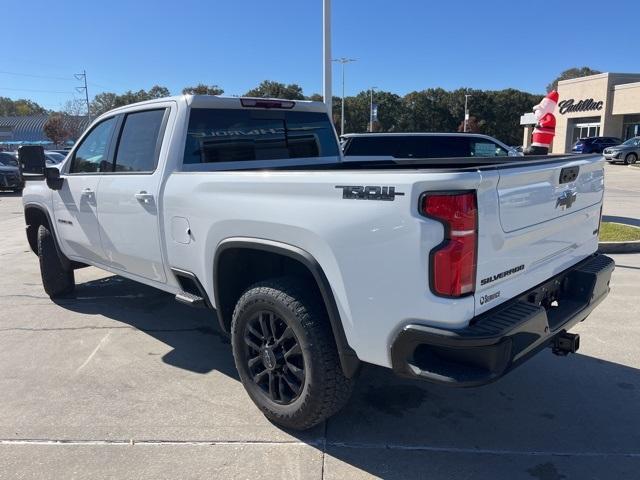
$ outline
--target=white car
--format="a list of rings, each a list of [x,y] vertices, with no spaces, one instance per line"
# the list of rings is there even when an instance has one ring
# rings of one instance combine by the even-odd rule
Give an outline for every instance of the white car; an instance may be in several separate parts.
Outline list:
[[[44,289],[52,298],[73,292],[75,268],[91,265],[174,294],[179,302],[215,310],[221,329],[229,333],[239,377],[256,405],[275,423],[300,430],[314,426],[341,408],[348,399],[360,364],[366,362],[393,369],[397,374],[454,386],[475,386],[494,381],[548,345],[561,355],[578,349],[578,337],[566,331],[585,318],[607,294],[614,261],[596,253],[604,187],[602,156],[561,156],[527,159],[507,157],[448,158],[446,166],[414,160],[387,162],[344,162],[326,107],[317,102],[207,96],[180,96],[135,104],[110,111],[94,121],[59,168],[45,168],[42,152],[33,147],[20,152],[28,183],[23,196],[28,242],[39,258]]]

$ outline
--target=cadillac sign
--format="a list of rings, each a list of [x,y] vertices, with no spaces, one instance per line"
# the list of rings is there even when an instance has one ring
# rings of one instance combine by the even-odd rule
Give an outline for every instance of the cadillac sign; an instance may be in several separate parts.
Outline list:
[[[576,112],[597,111],[602,110],[603,105],[603,101],[595,101],[591,98],[589,99],[581,100],[576,103],[574,99],[569,99],[559,102],[558,106],[560,114],[564,114],[569,113]]]

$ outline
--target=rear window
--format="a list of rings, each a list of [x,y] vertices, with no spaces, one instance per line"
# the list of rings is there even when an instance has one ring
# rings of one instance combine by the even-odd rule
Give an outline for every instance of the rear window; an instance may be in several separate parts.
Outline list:
[[[338,146],[333,128],[326,113],[313,112],[237,109],[195,109],[191,110],[184,156],[184,164],[237,162],[264,160],[327,157],[339,155]]]

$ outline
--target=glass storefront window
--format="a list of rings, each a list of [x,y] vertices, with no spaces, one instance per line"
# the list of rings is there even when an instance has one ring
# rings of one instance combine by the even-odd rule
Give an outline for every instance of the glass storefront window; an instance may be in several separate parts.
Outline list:
[[[600,136],[600,123],[590,122],[588,123],[575,123],[572,134],[572,144],[574,144],[578,139],[582,138]]]
[[[625,115],[623,118],[623,141],[640,135],[640,115]]]

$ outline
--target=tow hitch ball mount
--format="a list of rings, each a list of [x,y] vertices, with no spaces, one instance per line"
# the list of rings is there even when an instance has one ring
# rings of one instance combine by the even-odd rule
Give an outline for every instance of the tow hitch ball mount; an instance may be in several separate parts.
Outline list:
[[[570,353],[575,353],[579,349],[580,339],[579,334],[574,334],[566,332],[563,332],[555,336],[551,345],[552,351],[555,355],[564,356],[568,355]]]

